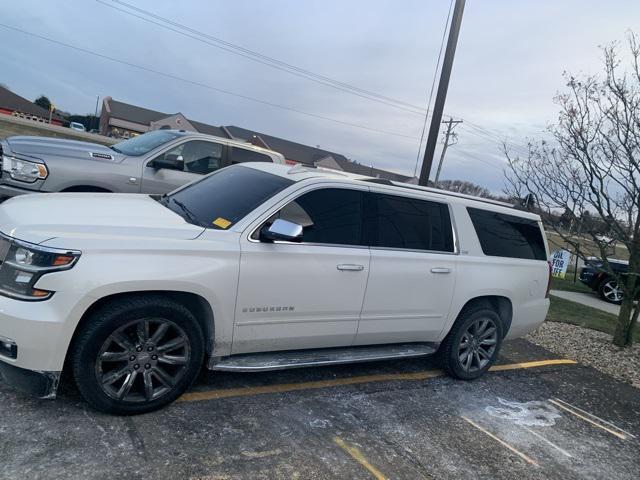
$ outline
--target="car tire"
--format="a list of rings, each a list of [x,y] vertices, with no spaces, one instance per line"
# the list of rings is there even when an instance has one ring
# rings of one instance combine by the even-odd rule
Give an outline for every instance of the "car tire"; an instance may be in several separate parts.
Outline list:
[[[618,282],[611,278],[606,278],[598,285],[598,294],[603,301],[617,305],[621,304],[624,297],[624,295],[618,287]]]
[[[462,380],[473,380],[483,375],[493,364],[498,356],[504,335],[504,328],[500,317],[495,310],[485,305],[476,305],[464,309],[460,314],[439,349],[440,362],[443,368],[449,375]]]
[[[204,337],[198,322],[190,310],[176,302],[159,295],[146,295],[126,298],[107,303],[91,314],[74,340],[71,353],[72,370],[77,387],[84,398],[93,408],[106,413],[132,415],[154,411],[174,401],[191,385],[197,376],[204,360]]]

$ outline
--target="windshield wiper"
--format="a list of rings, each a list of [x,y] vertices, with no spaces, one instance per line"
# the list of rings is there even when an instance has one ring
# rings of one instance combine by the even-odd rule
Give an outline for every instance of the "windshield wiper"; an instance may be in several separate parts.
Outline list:
[[[185,214],[187,220],[196,225],[202,227],[207,228],[195,215],[185,204],[173,198],[169,199],[174,202]]]
[[[109,146],[110,150],[111,149],[117,153],[122,153],[118,148],[112,145],[113,146]]]

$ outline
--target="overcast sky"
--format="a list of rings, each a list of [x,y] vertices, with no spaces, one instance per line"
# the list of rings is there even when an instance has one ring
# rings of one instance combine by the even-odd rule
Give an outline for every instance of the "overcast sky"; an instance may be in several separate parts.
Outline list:
[[[46,93],[59,109],[75,113],[93,113],[97,94],[168,113],[181,112],[190,118],[216,125],[236,125],[341,153],[358,162],[413,175],[423,116],[363,98],[286,73],[205,44],[115,10],[93,0],[46,1],[42,0],[1,1],[0,23],[141,66],[256,99],[388,133],[380,133],[262,104],[113,62],[0,27],[0,82],[29,100]],[[468,0],[464,16],[445,112],[468,122],[458,129],[459,143],[449,149],[441,178],[471,180],[498,192],[503,184],[499,138],[507,137],[515,144],[525,144],[526,138],[539,136],[558,114],[552,96],[563,87],[562,71],[593,73],[601,70],[601,54],[597,46],[616,40],[623,41],[629,29],[640,33],[640,2],[636,0],[597,1],[573,0]],[[325,76],[414,105],[425,107],[434,72],[450,0],[332,0],[194,1],[125,0],[137,6],[197,30]],[[490,137],[471,125],[493,132]]]

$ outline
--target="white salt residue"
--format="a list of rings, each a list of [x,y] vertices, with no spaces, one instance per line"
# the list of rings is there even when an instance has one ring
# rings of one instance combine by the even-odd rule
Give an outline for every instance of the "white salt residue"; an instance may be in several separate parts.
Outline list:
[[[512,421],[518,425],[525,426],[550,426],[555,425],[556,420],[561,417],[560,413],[555,407],[544,401],[533,401],[521,403],[519,402],[511,402],[498,397],[498,401],[503,407],[488,406],[484,410],[492,416]]]
[[[309,423],[311,427],[316,428],[326,428],[331,426],[331,422],[328,420],[321,419],[318,419],[314,420]]]

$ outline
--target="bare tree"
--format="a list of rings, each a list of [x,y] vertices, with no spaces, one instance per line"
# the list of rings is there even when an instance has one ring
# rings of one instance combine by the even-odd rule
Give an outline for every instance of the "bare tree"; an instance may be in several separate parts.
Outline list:
[[[487,198],[492,198],[490,191],[484,187],[465,180],[442,180],[437,183],[437,188],[453,192],[482,197]]]
[[[566,74],[566,90],[554,98],[560,109],[558,122],[548,130],[553,140],[530,143],[527,158],[513,157],[505,145],[504,149],[509,163],[506,192],[521,198],[531,193],[536,200],[537,207],[564,241],[578,250],[581,239],[589,238],[598,249],[605,270],[617,283],[624,294],[613,340],[615,344],[622,347],[632,345],[633,333],[640,310],[633,305],[640,288],[638,274],[640,270],[640,44],[636,35],[630,32],[628,40],[629,64],[624,66],[620,60],[619,45],[615,43],[602,48],[604,55],[604,74],[578,77]],[[629,252],[629,273],[623,276],[612,269],[607,256],[614,241],[623,244]]]

